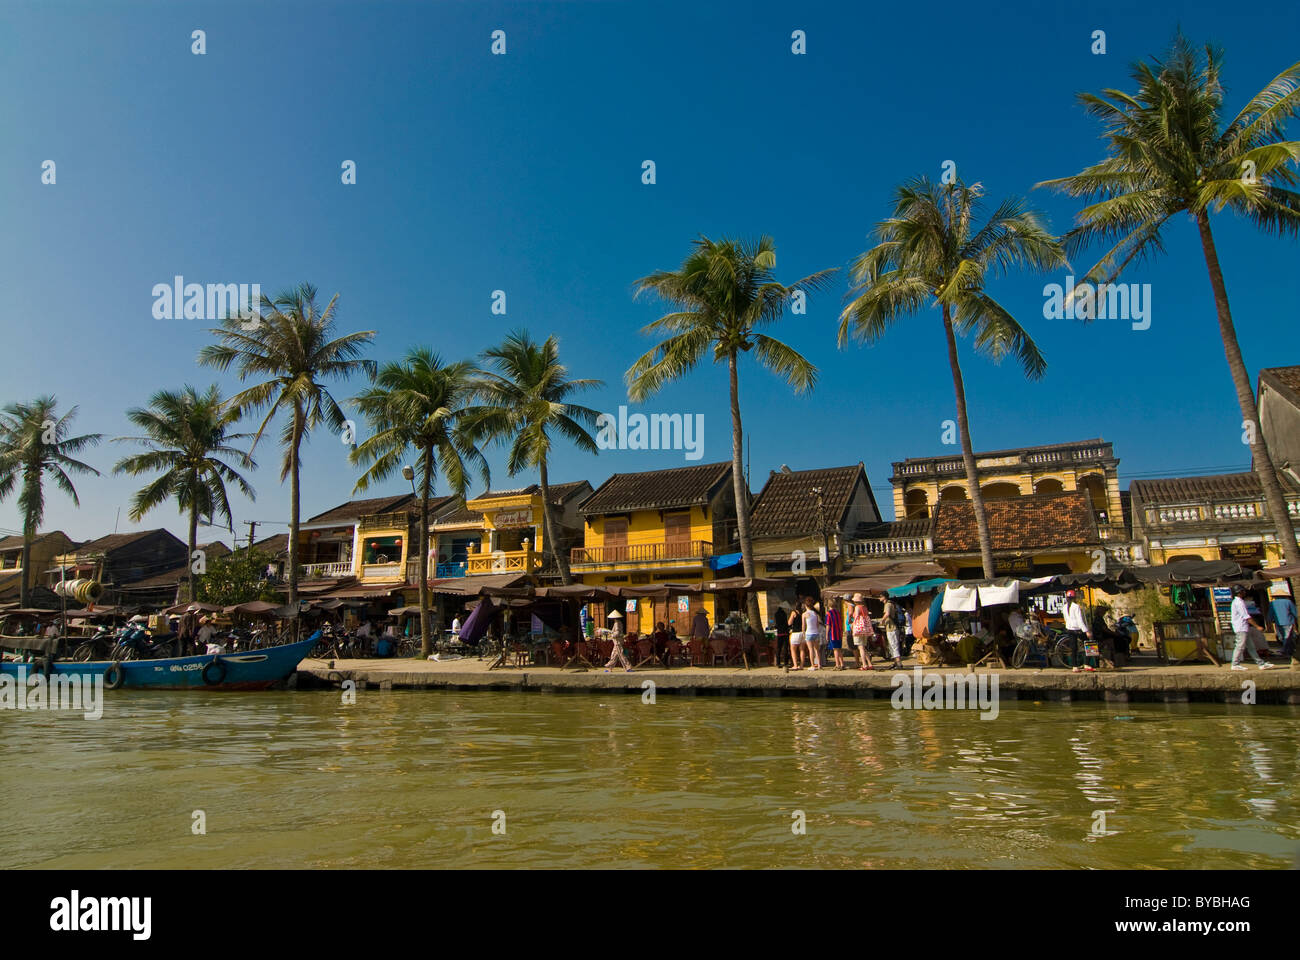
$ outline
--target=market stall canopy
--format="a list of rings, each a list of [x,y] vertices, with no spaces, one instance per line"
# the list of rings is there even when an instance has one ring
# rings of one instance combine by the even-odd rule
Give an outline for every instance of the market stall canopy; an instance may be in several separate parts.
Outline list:
[[[521,573],[500,574],[461,577],[431,583],[431,588],[436,592],[450,595],[465,596],[482,596],[486,590],[515,586],[526,577]]]
[[[886,591],[891,598],[905,598],[939,589],[951,581],[951,578],[939,577],[909,583],[901,586],[890,588]]]
[[[662,584],[638,586],[617,587],[617,596],[631,598],[667,599],[667,597],[700,592],[698,584],[662,583]]]
[[[184,614],[191,606],[195,607],[197,612],[219,612],[224,609],[219,605],[202,602],[184,602],[167,608],[162,611],[165,614],[170,616]]]
[[[97,606],[93,608],[79,608],[66,611],[65,615],[69,618],[75,617],[88,619],[124,617],[133,614],[141,608],[135,607],[113,606]],[[45,611],[51,613],[57,613],[57,611]]]
[[[1184,583],[1194,586],[1224,585],[1250,579],[1252,572],[1244,569],[1239,563],[1229,560],[1210,561],[1190,559],[1172,561],[1168,564],[1147,566],[1136,566],[1129,568],[1139,581],[1150,584]]]
[[[281,619],[293,619],[299,614],[296,607],[292,605],[279,605],[264,601],[250,601],[225,607],[222,612],[227,615],[239,615]]]
[[[943,577],[947,574],[943,567],[931,561],[915,560],[888,560],[853,564],[840,571],[841,577],[855,579],[901,579],[901,584],[921,579]]]
[[[1283,579],[1287,578],[1300,577],[1300,564],[1296,565],[1286,565],[1275,567],[1262,569],[1257,572],[1257,576],[1267,579]]]
[[[1042,578],[1048,589],[1067,589],[1079,587],[1092,587],[1110,593],[1120,593],[1142,588],[1146,584],[1134,573],[1135,567],[1120,567],[1115,569],[1110,569],[1103,573],[1071,573]]]
[[[778,589],[791,582],[787,579],[734,577],[704,582],[697,589],[706,592],[749,591],[758,591]]]
[[[392,586],[366,587],[357,586],[352,588],[334,591],[321,598],[328,600],[334,599],[338,600],[359,599],[363,600],[376,599],[381,599],[401,593],[401,588]]]
[[[593,585],[579,584],[542,587],[536,589],[535,596],[540,599],[562,599],[605,602],[618,597],[632,588],[605,588]],[[627,594],[639,596],[643,594]]]

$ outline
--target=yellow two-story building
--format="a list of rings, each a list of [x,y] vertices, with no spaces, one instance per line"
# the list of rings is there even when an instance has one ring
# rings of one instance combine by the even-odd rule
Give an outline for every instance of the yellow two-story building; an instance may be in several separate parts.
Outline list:
[[[548,572],[545,520],[540,485],[533,484],[523,488],[487,492],[466,502],[467,509],[481,515],[483,535],[476,547],[467,543],[465,574],[469,576],[514,573],[532,576]],[[560,551],[567,550],[580,541],[582,525],[577,505],[592,492],[590,483],[583,480],[549,485],[551,514]]]
[[[696,584],[737,574],[740,558],[736,541],[734,487],[730,462],[637,473],[614,474],[578,506],[584,521],[583,545],[571,550],[570,567],[576,579],[593,586],[656,586],[664,584]],[[664,599],[643,598],[618,601],[628,632],[648,632],[658,621],[673,622],[679,635],[687,634],[695,611],[703,609],[713,623],[721,612],[713,594],[692,593],[668,596]],[[610,612],[601,603],[592,605],[597,624],[604,624]]]

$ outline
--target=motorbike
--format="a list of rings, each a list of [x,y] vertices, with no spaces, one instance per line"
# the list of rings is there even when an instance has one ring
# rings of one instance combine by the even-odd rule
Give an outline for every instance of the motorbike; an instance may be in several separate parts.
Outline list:
[[[122,630],[112,651],[110,659],[117,660],[138,660],[171,657],[175,655],[172,643],[175,635],[168,633],[155,637],[144,627],[129,625]]]

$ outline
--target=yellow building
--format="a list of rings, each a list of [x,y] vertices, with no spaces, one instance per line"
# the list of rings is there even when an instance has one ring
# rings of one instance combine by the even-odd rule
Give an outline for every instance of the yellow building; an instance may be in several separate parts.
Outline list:
[[[1150,563],[1159,564],[1178,559],[1234,560],[1249,568],[1280,565],[1282,554],[1257,477],[1253,472],[1210,476],[1132,480],[1131,489],[1134,537],[1143,541]],[[1293,522],[1300,524],[1300,486],[1287,472],[1278,474]]]
[[[28,588],[46,584],[47,572],[55,563],[56,558],[74,549],[76,544],[61,531],[52,531],[35,536],[30,547],[29,572],[27,578]],[[18,535],[0,538],[0,602],[17,600],[21,594],[23,536]]]
[[[1123,523],[1123,509],[1118,472],[1118,461],[1109,442],[1094,440],[975,453],[976,469],[984,501],[1077,491],[1088,493],[1103,540],[1126,538]],[[942,501],[959,502],[969,500],[969,486],[960,452],[940,457],[913,458],[893,463],[892,482],[895,518],[933,517],[935,506]]]
[[[513,490],[489,491],[467,502],[466,508],[482,515],[485,540],[481,540],[477,549],[467,550],[465,575],[520,573],[532,576],[543,572],[547,547],[540,485],[533,485]],[[582,525],[577,506],[592,490],[589,482],[583,481],[549,485],[552,518],[561,551],[580,541]]]
[[[596,586],[652,586],[668,583],[695,584],[738,574],[739,548],[735,541],[735,501],[730,462],[626,474],[614,474],[578,506],[584,521],[583,546],[571,549],[570,571],[584,583]],[[713,594],[684,594],[657,601],[648,599],[622,601],[627,632],[649,630],[660,620],[673,622],[679,634],[686,635],[695,611],[703,609],[713,624],[721,611]],[[607,611],[599,604],[592,604],[597,623],[604,623]]]

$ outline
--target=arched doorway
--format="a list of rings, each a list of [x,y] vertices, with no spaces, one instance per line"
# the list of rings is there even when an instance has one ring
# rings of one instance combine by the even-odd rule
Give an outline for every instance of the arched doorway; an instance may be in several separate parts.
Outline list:
[[[1045,478],[1037,482],[1034,488],[1036,494],[1056,494],[1064,492],[1063,482],[1055,478]]]
[[[959,485],[952,485],[941,490],[939,497],[939,502],[963,502],[968,499],[966,489]]]
[[[987,484],[981,487],[981,492],[985,500],[1011,499],[1020,496],[1020,490],[1017,484],[1010,482],[996,482]]]

